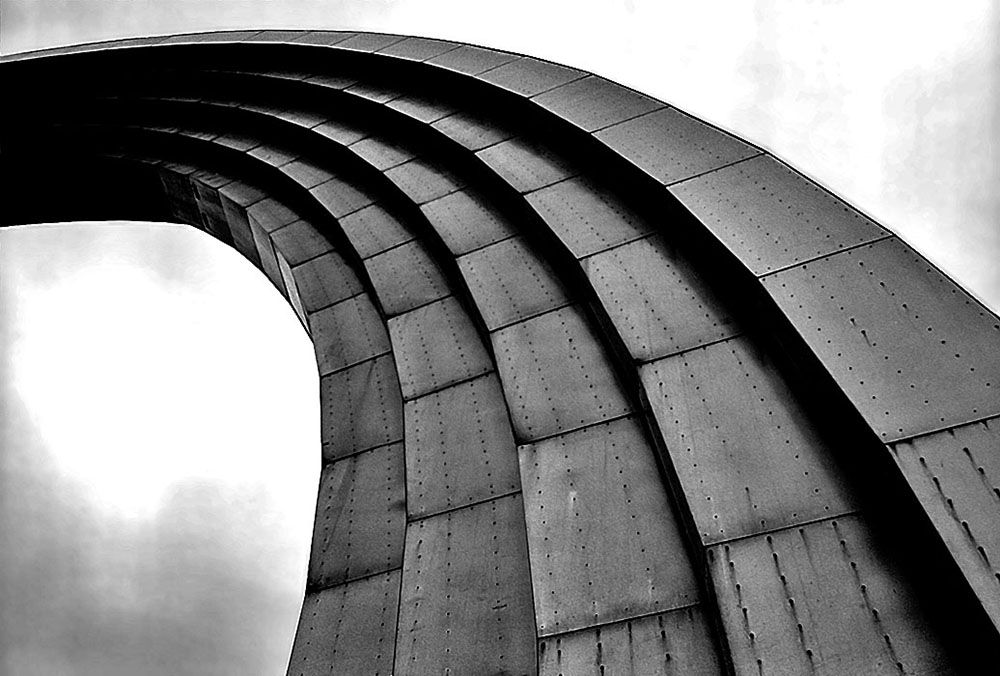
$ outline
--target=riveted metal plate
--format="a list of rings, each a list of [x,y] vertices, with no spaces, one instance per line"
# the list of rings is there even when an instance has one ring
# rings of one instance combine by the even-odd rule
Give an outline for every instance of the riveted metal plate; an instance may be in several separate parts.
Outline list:
[[[376,203],[344,217],[339,223],[359,256],[366,258],[413,239],[414,235],[402,222]]]
[[[907,584],[886,552],[878,551],[868,529],[859,517],[844,517],[715,546],[709,550],[709,564],[736,673],[741,676],[825,673],[846,675],[875,673],[887,675],[952,673],[942,651],[916,603],[918,593]]]
[[[310,73],[303,81],[307,83],[334,90],[344,90],[357,82],[357,77],[352,75],[342,73],[330,72],[315,74]]]
[[[391,355],[386,355],[320,378],[321,435],[325,462],[403,439],[403,406],[394,361]]]
[[[244,34],[243,40],[257,42],[277,42],[282,43],[289,42],[304,35],[305,31],[264,30],[266,31],[255,31]],[[219,35],[227,35],[225,34],[216,34]]]
[[[997,585],[1000,578],[1000,451],[1000,418],[988,420],[890,445],[894,459],[995,625],[1000,626],[1000,597],[997,593]]]
[[[459,258],[458,263],[478,309],[489,330],[493,330],[570,303],[570,297],[547,262],[535,253],[522,237],[513,237],[477,250]]]
[[[330,179],[331,175],[329,170],[325,168],[315,161],[310,159],[297,159],[281,167],[281,171],[286,174],[303,187],[308,189],[313,188]]]
[[[308,312],[313,312],[361,293],[363,288],[355,272],[341,255],[334,250],[297,266],[292,269],[304,309]]]
[[[646,364],[639,369],[643,385],[703,542],[711,543],[848,512],[856,508],[856,501],[842,479],[834,459],[837,452],[814,425],[768,357],[746,339],[735,338]]]
[[[506,406],[496,373],[490,373],[405,403],[407,506],[410,517],[417,518],[519,490],[517,454]]]
[[[335,44],[358,34],[354,32],[334,31],[310,31],[292,40],[290,42],[312,44],[326,46]]]
[[[367,295],[359,295],[308,315],[309,323],[320,374],[326,374],[390,351],[390,346],[383,321]]]
[[[283,293],[285,292],[272,241],[259,220],[252,215],[248,215],[248,220],[260,262],[260,268],[272,283]]]
[[[587,73],[572,68],[529,57],[522,57],[478,74],[478,78],[496,85],[506,90],[528,97],[532,96],[574,80],[584,77]]]
[[[457,48],[427,60],[428,63],[458,72],[470,75],[475,75],[517,59],[517,55],[469,45],[462,45]]]
[[[294,108],[282,111],[275,116],[280,119],[305,128],[310,129],[328,120],[328,113],[319,111],[301,108]],[[300,171],[300,169],[291,165],[286,168],[289,172],[296,171]],[[304,78],[306,74],[302,73],[297,75],[295,79],[300,79]]]
[[[402,145],[384,137],[368,137],[350,145],[350,150],[379,170],[384,170],[403,163],[414,158],[414,154]]]
[[[290,265],[295,266],[333,250],[333,246],[327,238],[319,231],[315,225],[304,220],[300,220],[289,224],[272,233],[271,237],[276,251],[287,260]]]
[[[336,48],[354,51],[374,52],[404,39],[403,36],[387,34],[369,33],[359,33],[349,38],[336,43]]]
[[[346,181],[335,177],[311,189],[310,193],[333,215],[339,218],[372,204],[373,199],[363,191]]]
[[[400,112],[421,122],[428,124],[456,112],[454,106],[439,99],[423,95],[411,94],[406,94],[387,103],[387,107]]]
[[[452,253],[458,256],[472,250],[512,236],[517,228],[485,199],[474,191],[469,189],[456,192],[423,205],[420,208],[432,226]]]
[[[417,61],[423,61],[456,48],[456,43],[420,37],[410,37],[378,50],[377,53]]]
[[[352,95],[375,103],[382,104],[387,102],[400,95],[400,92],[396,86],[388,83],[366,81],[362,81],[347,88],[344,91]]]
[[[709,289],[685,255],[663,238],[653,236],[629,243],[584,259],[585,270],[602,303],[633,358],[645,361],[735,335],[739,329],[716,294]]]
[[[375,676],[390,676],[392,672],[401,571],[395,571],[306,594],[288,666],[287,676],[327,676],[331,674],[371,674]]]
[[[648,443],[637,420],[629,416],[518,448],[519,454],[538,631],[541,637],[692,604],[698,600],[697,582],[683,542],[679,524],[671,508],[657,468],[653,447]]]
[[[280,253],[276,253],[276,259],[286,292],[286,296],[295,313],[306,328],[308,333],[308,326],[306,315],[293,273],[290,266]]]
[[[503,179],[519,192],[526,193],[557,182],[579,173],[579,169],[568,160],[537,140],[525,138],[513,138],[477,152],[476,155]]]
[[[696,605],[664,613],[541,639],[539,643],[539,676],[561,676],[566,673],[575,676],[719,676],[723,673],[708,625],[700,606]]]
[[[308,583],[309,588],[327,587],[399,567],[402,563],[406,516],[403,444],[397,443],[350,456],[324,466],[321,475],[309,568]]]
[[[397,362],[404,399],[409,399],[492,370],[492,363],[479,335],[464,309],[454,298],[449,297],[392,318],[387,322]]]
[[[521,496],[515,494],[411,523],[407,532],[394,674],[398,676],[423,676],[427,674],[530,674],[536,671],[535,638]]]
[[[564,432],[631,412],[631,406],[623,393],[607,356],[578,306],[568,306],[505,328],[491,334],[498,366],[511,412],[516,437],[521,443]]]
[[[464,182],[459,176],[444,168],[422,159],[415,159],[385,171],[385,176],[391,181],[416,204],[423,204],[458,190],[463,186]]]
[[[367,136],[367,131],[359,125],[357,125],[345,120],[330,120],[314,127],[313,131],[323,136],[343,145],[348,145],[354,143]]]
[[[628,206],[626,202],[610,191],[592,182],[577,178],[561,182],[528,195],[528,201],[560,239],[579,258],[643,237],[655,229],[655,224]]]
[[[517,130],[508,122],[502,122],[474,112],[466,111],[460,111],[437,120],[431,124],[433,128],[469,150],[476,151],[510,138],[517,134]]]
[[[238,181],[234,181],[219,188],[220,194],[237,204],[245,208],[265,198],[267,194],[256,187]]]
[[[415,240],[366,259],[365,264],[384,312],[388,316],[397,315],[451,294],[442,272],[428,253],[423,243]]]
[[[863,416],[885,442],[1000,414],[1000,321],[906,245],[894,238],[853,249],[765,277],[762,282],[769,293]]]
[[[256,147],[261,143],[260,139],[255,136],[247,135],[236,132],[230,132],[217,136],[214,140],[214,142],[239,151],[244,152]]]
[[[247,209],[247,214],[258,222],[265,232],[270,233],[301,218],[298,214],[284,204],[272,198],[266,198],[255,203]]]
[[[887,236],[887,232],[834,196],[773,158],[762,155],[671,187],[670,191],[754,273],[760,275],[845,248]]]
[[[235,249],[255,265],[259,266],[260,260],[256,247],[245,208],[224,195],[221,195],[221,202],[226,220],[233,237],[233,245]]]
[[[740,140],[672,108],[655,111],[596,132],[595,136],[652,177],[666,184],[671,184],[760,153]]]
[[[547,91],[534,97],[533,101],[545,109],[587,131],[594,131],[665,106],[663,103],[598,76],[591,75]]]
[[[299,153],[267,144],[261,144],[248,151],[247,154],[273,167],[280,168],[296,159]],[[244,105],[240,107],[249,109],[249,106]]]

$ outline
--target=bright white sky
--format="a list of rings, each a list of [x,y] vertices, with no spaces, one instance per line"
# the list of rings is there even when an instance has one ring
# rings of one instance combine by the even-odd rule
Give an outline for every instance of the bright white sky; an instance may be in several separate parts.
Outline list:
[[[91,226],[19,229],[0,232],[0,323],[3,447],[0,481],[1,670],[14,674],[154,674],[158,662],[164,674],[282,674],[301,598],[318,462],[317,380],[308,340],[282,298],[239,256],[191,228]],[[442,37],[517,51],[584,68],[644,91],[765,146],[901,235],[991,306],[1000,307],[1000,6],[991,2],[739,0],[728,2],[513,0],[490,3],[449,0],[299,1],[295,0],[0,0],[0,49],[4,53],[101,39],[211,29],[284,27],[370,30]]]

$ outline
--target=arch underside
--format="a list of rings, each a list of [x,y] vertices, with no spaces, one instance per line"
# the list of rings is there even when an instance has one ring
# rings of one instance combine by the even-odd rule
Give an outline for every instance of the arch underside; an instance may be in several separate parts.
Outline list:
[[[2,141],[5,223],[127,218],[189,222],[239,250],[286,296],[312,338],[321,378],[322,469],[307,590],[287,673],[470,674],[935,674],[968,672],[1000,646],[1000,320],[891,233],[760,149],[665,104],[585,72],[523,56],[437,40],[377,34],[266,31],[188,35],[84,46],[2,62],[8,106]]]

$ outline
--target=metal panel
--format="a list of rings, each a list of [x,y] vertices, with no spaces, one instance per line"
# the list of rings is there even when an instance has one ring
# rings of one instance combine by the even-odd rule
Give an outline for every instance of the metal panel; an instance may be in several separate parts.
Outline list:
[[[501,121],[475,112],[465,111],[460,111],[437,120],[430,125],[438,131],[467,149],[474,151],[482,149],[517,135],[517,130],[507,121]]]
[[[224,214],[230,230],[233,236],[233,247],[255,265],[260,266],[260,259],[255,244],[245,208],[223,194],[221,200]]]
[[[327,121],[329,117],[329,113],[297,107],[282,111],[275,116],[280,119],[305,128],[310,129]],[[297,167],[293,164],[284,169],[290,173],[301,173],[309,170]],[[294,79],[302,79],[307,75],[303,73],[296,76]]]
[[[451,252],[457,256],[472,250],[512,236],[516,231],[516,226],[509,221],[484,198],[471,189],[456,192],[421,206],[421,210]]]
[[[670,184],[755,155],[760,152],[735,138],[673,108],[665,108],[596,132],[595,136],[648,174],[665,184]]]
[[[587,76],[585,72],[553,63],[529,57],[523,57],[479,74],[478,78],[520,95],[530,97],[566,83]]]
[[[844,473],[835,462],[836,451],[813,424],[768,357],[746,339],[736,338],[653,362],[639,368],[643,385],[703,542],[711,543],[839,514],[856,509],[856,500],[840,477]]]
[[[887,232],[839,199],[771,157],[762,155],[671,187],[670,191],[716,235],[755,274],[760,275],[845,248],[886,236]]]
[[[323,448],[323,458],[326,462],[377,446],[403,440],[403,406],[394,362],[391,354],[358,364],[339,372],[321,377],[320,383],[321,436]]]
[[[930,630],[917,602],[919,594],[907,584],[885,552],[878,551],[864,523],[857,517],[844,517],[717,546],[709,550],[710,567],[737,676],[762,676],[823,673],[831,676],[923,674],[951,674],[944,652]]]
[[[271,236],[275,249],[287,260],[290,265],[295,266],[333,250],[333,245],[318,229],[315,225],[304,220],[299,220],[277,230]]]
[[[427,252],[423,243],[419,241],[412,241],[365,260],[365,264],[384,312],[388,316],[393,316],[447,296],[450,292],[448,285],[440,269]]]
[[[373,52],[405,39],[401,36],[388,34],[368,33],[359,33],[349,38],[336,43],[336,49],[345,49],[354,51]]]
[[[861,413],[886,442],[1000,414],[1000,321],[906,245],[894,238],[863,246],[765,277],[764,286]]]
[[[285,259],[280,253],[276,253],[276,258],[286,291],[286,296],[294,311],[302,323],[308,327],[306,315],[291,268]]]
[[[386,171],[385,175],[405,194],[417,205],[428,202],[460,189],[465,182],[459,176],[440,166],[434,165],[422,159],[415,159]]]
[[[663,238],[654,236],[632,242],[584,259],[585,270],[602,303],[634,359],[645,361],[735,335],[740,331],[717,295],[709,289],[684,253]]]
[[[310,193],[334,216],[339,218],[371,204],[373,199],[353,185],[339,178],[335,177],[311,189]]]
[[[387,103],[387,107],[405,114],[421,122],[428,124],[456,112],[454,106],[439,99],[417,94],[407,94]]]
[[[366,258],[413,239],[414,235],[402,222],[381,206],[375,204],[348,215],[340,221],[341,226],[359,256]]]
[[[345,120],[330,120],[313,128],[313,131],[319,134],[343,145],[348,145],[354,143],[367,136],[367,131],[361,127]]]
[[[603,78],[592,75],[563,85],[536,96],[532,100],[543,108],[584,129],[591,132],[663,107],[663,103]]]
[[[579,173],[580,169],[536,139],[521,138],[513,138],[475,153],[479,158],[515,189],[523,193],[533,191]]]
[[[698,586],[677,521],[660,478],[652,446],[648,443],[637,420],[630,416],[518,448],[538,630],[540,637],[689,605],[698,601]]]
[[[568,306],[491,333],[498,366],[511,412],[516,438],[521,442],[530,441],[622,415],[631,411],[631,406],[624,395],[606,354],[578,306]]]
[[[901,471],[995,624],[1000,628],[1000,595],[996,592],[1000,579],[1000,453],[1000,419],[993,419],[894,444],[889,447]]]
[[[427,60],[427,63],[468,75],[475,75],[517,59],[517,55],[469,45],[462,45],[455,49]]]
[[[270,233],[297,220],[300,220],[300,216],[286,205],[272,198],[266,198],[255,203],[247,209],[248,215],[256,220],[266,233]]]
[[[511,495],[415,522],[408,527],[394,673],[398,676],[424,676],[428,674],[532,674],[536,671],[535,640],[531,606],[531,589],[520,495]]]
[[[711,631],[700,606],[696,605],[673,611],[539,640],[539,676],[606,676],[719,676],[723,673],[711,635]]]
[[[313,312],[356,295],[363,291],[362,285],[355,272],[343,257],[334,250],[295,267],[292,270],[304,309],[308,312]]]
[[[410,517],[415,518],[466,505],[520,489],[517,454],[506,406],[496,373],[491,373],[405,403],[407,506]]]
[[[265,198],[267,194],[256,187],[238,181],[234,181],[218,189],[220,194],[228,198],[237,204],[245,208]]]
[[[313,188],[328,180],[331,175],[329,170],[320,165],[316,162],[308,159],[298,159],[281,167],[281,171],[290,177],[300,185],[308,189]]]
[[[260,268],[268,279],[283,293],[285,292],[272,241],[259,220],[252,215],[248,215],[248,220],[260,262]]]
[[[244,152],[256,147],[262,142],[259,137],[238,133],[240,132],[229,132],[215,137],[214,142],[239,151]]]
[[[409,399],[492,370],[492,363],[477,331],[461,305],[452,296],[390,319],[387,324],[396,356],[401,388],[405,399]]]
[[[397,570],[332,588],[306,594],[287,670],[288,676],[327,676],[331,674],[370,674],[374,676],[391,676],[394,656],[394,647],[401,573]]]
[[[335,45],[358,34],[354,32],[334,31],[311,31],[290,41],[296,43],[304,43],[325,46]]]
[[[377,53],[417,61],[423,61],[454,49],[457,45],[451,42],[419,37],[410,37],[378,50]]]
[[[367,295],[359,295],[308,315],[309,323],[320,374],[326,374],[390,351],[390,346],[383,321]]]
[[[299,153],[267,144],[262,144],[246,152],[250,156],[258,159],[275,168],[280,168],[296,159]],[[241,108],[250,108],[246,105],[241,106]]]
[[[492,330],[570,303],[570,297],[547,262],[535,253],[521,237],[514,237],[491,245],[468,254],[458,259],[459,266],[487,328]]]
[[[379,104],[383,104],[400,95],[400,92],[396,86],[387,83],[368,81],[363,81],[349,87],[345,91],[350,94],[363,99]]]
[[[571,179],[538,191],[526,197],[529,202],[573,254],[579,258],[643,237],[655,229],[655,225],[616,195],[598,185],[583,179]]]
[[[397,443],[350,456],[323,467],[318,495],[308,578],[309,588],[326,587],[397,568],[402,564],[403,549],[406,524],[406,503],[403,443]]]
[[[415,154],[402,145],[384,137],[369,137],[358,141],[349,146],[350,150],[381,171],[396,166],[414,158]]]

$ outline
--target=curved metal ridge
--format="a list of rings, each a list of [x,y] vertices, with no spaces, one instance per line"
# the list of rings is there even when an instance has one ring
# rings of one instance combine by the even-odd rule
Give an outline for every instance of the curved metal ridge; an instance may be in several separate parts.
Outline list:
[[[470,674],[961,674],[998,653],[1000,594],[1000,320],[892,234],[760,149],[652,98],[585,72],[520,55],[433,39],[353,32],[245,31],[128,40],[4,57],[1,66],[13,106],[2,133],[6,223],[128,217],[189,222],[240,250],[288,299],[313,339],[321,378],[323,465],[306,597],[287,673]]]

